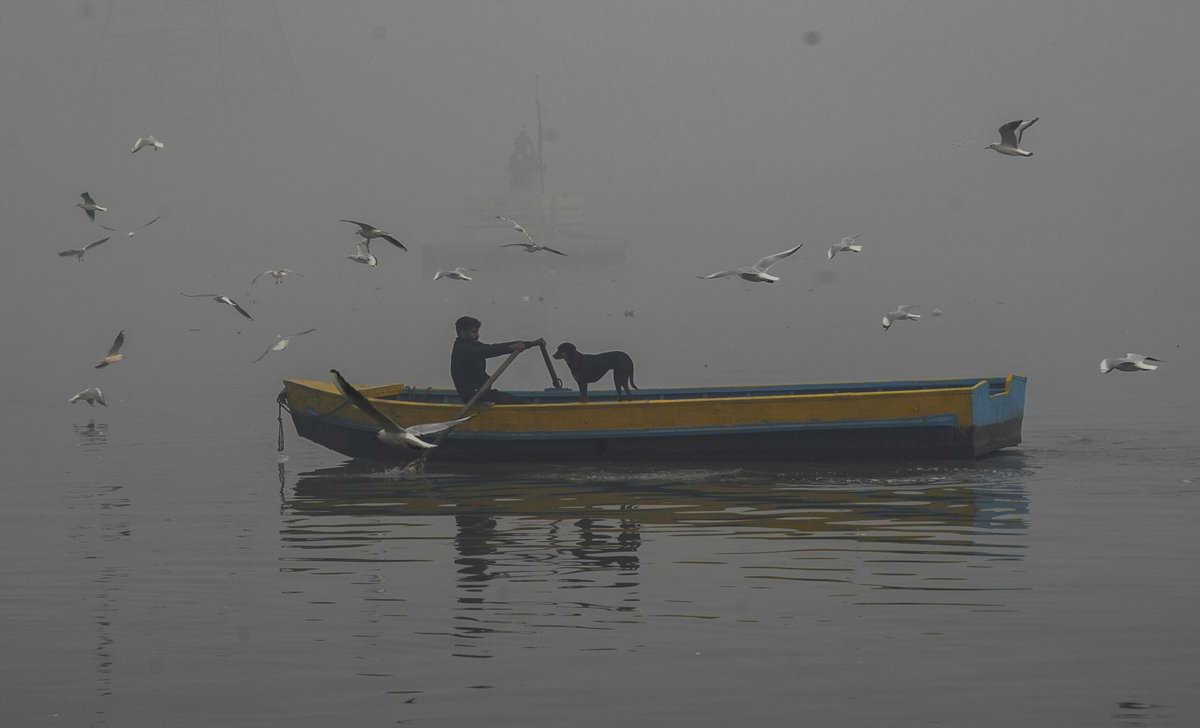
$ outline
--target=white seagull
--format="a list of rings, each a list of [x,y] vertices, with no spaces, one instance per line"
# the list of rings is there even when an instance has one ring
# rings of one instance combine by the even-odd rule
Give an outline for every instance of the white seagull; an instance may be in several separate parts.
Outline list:
[[[107,212],[108,208],[98,204],[91,196],[90,193],[86,191],[80,195],[83,201],[75,205],[84,210],[90,219],[94,221],[97,212]]]
[[[107,403],[103,396],[102,391],[97,387],[89,387],[75,394],[66,401],[69,403],[75,403],[81,401],[86,402],[90,407],[94,407],[96,403],[107,407]]]
[[[303,277],[302,275],[288,268],[282,268],[280,269],[268,269],[256,275],[251,282],[251,287],[264,275],[269,275],[273,278],[276,285],[280,284],[283,278],[289,275],[295,275],[299,277]]]
[[[125,341],[124,330],[121,330],[115,338],[107,354],[100,360],[94,364],[94,368],[104,368],[110,365],[123,360],[124,356],[120,351]]]
[[[351,260],[372,267],[377,266],[377,259],[370,251],[369,244],[369,240],[356,243],[356,253],[345,257]]]
[[[369,242],[373,238],[383,238],[397,247],[403,250],[407,251],[406,246],[391,234],[373,225],[362,222],[346,219],[340,219],[339,221],[355,224],[359,227],[357,234]]]
[[[1126,353],[1122,358],[1104,359],[1099,364],[1101,373],[1107,373],[1115,369],[1121,371],[1131,372],[1152,371],[1158,369],[1157,364],[1150,364],[1146,362],[1163,362],[1164,360],[1138,353]]]
[[[381,425],[381,429],[377,431],[376,436],[383,443],[395,446],[403,445],[416,449],[430,449],[438,446],[420,438],[449,429],[470,419],[470,416],[449,421],[401,427],[380,411],[360,392],[356,389],[335,369],[331,369],[336,385],[347,400]]]
[[[443,270],[439,269],[435,274],[433,279],[436,280],[443,278],[465,281],[470,281],[474,280],[471,276],[467,275],[467,271],[473,271],[474,269],[459,267],[448,270]]]
[[[523,226],[514,219],[506,216],[498,215],[497,214],[496,219],[500,220],[512,226],[514,230],[522,234],[531,245],[536,243],[533,238],[524,226]]]
[[[703,279],[712,279],[737,276],[747,281],[754,282],[772,283],[781,279],[767,272],[777,261],[795,254],[804,244],[799,242],[796,246],[784,251],[764,257],[751,266],[718,272],[697,277]]]
[[[131,231],[127,232],[127,237],[133,237],[136,231],[147,227],[153,224],[159,220],[162,216],[157,216],[135,228]],[[115,228],[100,224],[99,227],[110,232],[116,232],[119,231]]]
[[[159,150],[163,149],[165,145],[160,141],[156,139],[153,135],[148,135],[137,138],[131,149],[131,153],[135,153],[145,147],[149,147],[155,150]]]
[[[833,245],[827,250],[827,259],[832,260],[838,252],[850,252],[859,253],[863,251],[863,246],[857,242],[860,235],[854,235],[841,238],[840,242]]]
[[[1017,120],[1006,123],[999,128],[1001,142],[989,144],[986,148],[991,149],[999,153],[1010,156],[1032,157],[1034,153],[1020,148],[1023,132],[1038,121],[1040,117],[1036,117],[1028,121]]]
[[[883,315],[882,320],[882,326],[885,332],[890,329],[894,322],[906,320],[920,320],[921,314],[912,313],[911,309],[917,307],[913,305],[899,305],[896,309]]]
[[[286,336],[277,335],[277,341],[267,348],[253,363],[260,361],[272,352],[278,352],[284,350],[289,345],[292,338],[302,336],[316,331],[315,327]]]
[[[106,237],[90,243],[81,248],[73,249],[69,249],[58,252],[59,257],[75,257],[79,263],[82,260],[86,252],[92,248],[102,244],[109,240],[111,237]]]
[[[547,251],[562,256],[566,256],[567,254],[547,246],[538,244],[531,241],[501,244],[501,247],[522,247],[527,253],[535,253],[541,251]]]
[[[180,292],[182,296],[197,298],[208,298],[220,303],[227,305],[233,308],[241,315],[250,320],[254,320],[252,316],[234,300],[226,295],[213,293],[197,294],[188,294]]]

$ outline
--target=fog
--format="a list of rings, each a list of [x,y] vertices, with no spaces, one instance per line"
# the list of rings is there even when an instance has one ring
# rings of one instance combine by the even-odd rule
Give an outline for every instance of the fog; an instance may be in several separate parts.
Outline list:
[[[453,319],[468,313],[484,319],[483,340],[544,337],[591,352],[619,348],[633,355],[640,387],[948,377],[1018,373],[1032,378],[1026,420],[1178,418],[1200,402],[1185,376],[1196,368],[1197,134],[1200,5],[1162,2],[722,2],[711,0],[573,4],[546,0],[441,3],[73,0],[7,4],[0,11],[0,93],[5,109],[0,146],[0,203],[8,258],[2,276],[9,403],[55,402],[94,382],[144,407],[182,393],[220,404],[223,383],[268,407],[283,377],[325,378],[332,365],[359,382],[447,386]],[[510,191],[506,162],[520,127],[536,130],[535,82],[545,125],[558,134],[544,149],[546,195],[578,207],[575,237],[529,227],[568,254],[566,258],[497,247],[517,238],[491,218]],[[165,216],[130,239],[120,232],[77,264],[54,253],[104,236],[74,204],[85,189],[110,208],[102,221],[121,229]],[[750,263],[799,241],[806,247],[774,268],[776,285],[697,279],[697,275]],[[407,254],[377,241],[378,269],[351,263],[355,230],[338,218],[366,219],[408,242]],[[1041,117],[1024,138],[1033,158],[1006,158],[985,149],[1006,120]],[[1152,376],[1099,375],[1100,357],[1139,351],[1168,360]],[[533,354],[515,364],[500,387],[544,387],[545,367]],[[882,332],[878,317],[902,302],[946,312]],[[128,331],[128,360],[100,374],[90,368],[120,328]],[[179,297],[179,291],[228,293],[253,312],[253,323],[216,303]],[[274,336],[310,327],[319,332],[252,366]],[[825,261],[827,245],[856,232],[867,250]],[[265,268],[286,266],[304,275],[278,286],[250,279]],[[431,280],[435,268],[478,267],[473,283]],[[167,148],[128,153],[134,139],[150,132]]]

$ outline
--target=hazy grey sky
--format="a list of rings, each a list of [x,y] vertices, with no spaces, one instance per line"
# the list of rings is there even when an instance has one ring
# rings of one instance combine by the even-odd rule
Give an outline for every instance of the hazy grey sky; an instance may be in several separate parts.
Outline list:
[[[102,354],[118,329],[128,329],[130,359],[104,375],[111,386],[151,397],[184,378],[195,391],[235,380],[249,397],[270,397],[282,376],[322,377],[335,364],[361,381],[446,385],[452,319],[465,312],[485,318],[484,338],[572,340],[585,352],[622,347],[635,357],[642,386],[988,375],[1014,371],[1032,376],[1029,411],[1142,415],[1200,405],[1188,375],[1196,370],[1197,140],[1200,5],[1178,2],[715,2],[249,2],[162,0],[9,3],[0,12],[0,93],[6,113],[0,140],[0,201],[9,253],[2,275],[10,365],[27,388],[14,398],[66,395],[96,379],[86,364]],[[503,229],[479,233],[476,201],[505,192],[505,163],[517,129],[535,124],[531,98],[538,73],[546,122],[561,134],[546,150],[549,188],[583,202],[586,226],[630,251],[618,265],[515,257],[498,264],[493,244],[511,240]],[[131,225],[163,213],[163,222],[130,240],[116,238],[78,265],[53,254],[99,237],[75,203],[85,188],[110,207],[109,225]],[[244,294],[251,277],[268,266],[291,266],[307,277],[256,291],[253,324],[212,303],[178,297],[179,289]],[[345,261],[354,237],[341,216],[378,222],[414,245],[407,255],[379,245],[376,271]],[[771,286],[696,280],[695,275],[749,262],[798,242],[806,249],[774,269],[784,280]],[[1155,376],[1099,378],[1097,360],[1130,349],[1169,360]],[[1005,158],[984,149],[1003,121],[1041,116],[1025,138],[1032,159]],[[947,316],[880,332],[878,316],[901,302],[942,307]],[[313,325],[321,332],[254,367],[248,365],[274,336]],[[471,285],[430,281],[430,264],[480,266]],[[866,253],[825,262],[824,247],[849,233],[861,233]],[[533,357],[515,369],[508,386],[542,386],[544,374]],[[167,143],[165,151],[127,153],[134,138],[149,131]]]

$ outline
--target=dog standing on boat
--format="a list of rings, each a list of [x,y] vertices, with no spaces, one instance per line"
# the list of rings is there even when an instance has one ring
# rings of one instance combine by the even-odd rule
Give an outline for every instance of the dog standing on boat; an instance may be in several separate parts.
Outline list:
[[[588,401],[587,385],[597,381],[611,369],[618,400],[623,400],[622,392],[625,398],[632,399],[630,387],[639,388],[633,381],[634,366],[632,358],[624,351],[610,351],[597,354],[581,354],[573,343],[565,342],[559,345],[553,355],[555,359],[565,360],[572,375],[579,387],[581,401]]]

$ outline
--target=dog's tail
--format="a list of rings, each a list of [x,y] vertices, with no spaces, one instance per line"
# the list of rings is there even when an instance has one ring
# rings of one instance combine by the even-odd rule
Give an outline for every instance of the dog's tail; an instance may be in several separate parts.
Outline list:
[[[629,375],[629,382],[630,386],[635,389],[639,389],[639,388],[636,384],[633,379],[633,373],[632,368]]]

